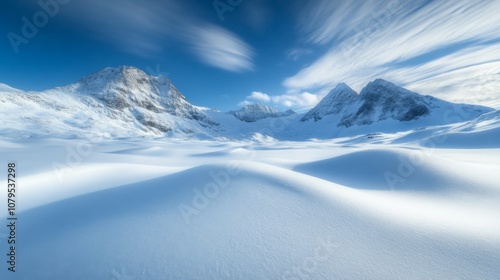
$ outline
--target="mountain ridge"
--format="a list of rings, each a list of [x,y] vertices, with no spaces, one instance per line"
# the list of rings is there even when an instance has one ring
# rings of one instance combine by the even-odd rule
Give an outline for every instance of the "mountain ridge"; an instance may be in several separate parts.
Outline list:
[[[153,136],[209,138],[225,137],[243,139],[270,127],[277,127],[276,120],[285,119],[279,130],[267,135],[280,139],[327,138],[381,131],[407,130],[423,126],[440,125],[470,120],[494,109],[482,106],[457,104],[412,92],[387,81],[380,79],[370,82],[359,94],[344,83],[339,84],[313,108],[304,114],[297,114],[291,110],[280,112],[263,104],[253,104],[234,111],[223,113],[192,105],[167,77],[147,75],[143,70],[129,66],[108,67],[80,79],[73,84],[38,92],[19,90],[0,85],[0,117],[5,120],[1,135],[13,137],[105,137],[110,138],[146,135]],[[450,118],[445,115],[449,110],[462,112],[461,118]],[[224,116],[229,114],[233,119]]]
[[[477,116],[495,109],[479,105],[459,104],[452,103],[431,96],[419,94],[398,86],[388,81],[381,79],[376,79],[365,86],[359,94],[342,82],[338,85],[317,105],[308,112],[301,120],[303,122],[312,120],[317,121],[329,115],[338,116],[337,127],[350,127],[354,125],[369,125],[378,122],[388,120],[394,120],[404,122],[414,121],[431,115],[433,111],[446,109],[454,106],[459,107],[471,114]]]
[[[229,111],[228,113],[234,116],[238,119],[242,121],[249,122],[254,122],[266,118],[270,118],[287,117],[297,113],[292,110],[289,110],[281,112],[276,109],[260,103],[250,104],[245,106],[238,110],[234,111]]]
[[[300,120],[305,121],[312,119],[316,121],[321,120],[323,116],[331,114],[337,114],[346,109],[347,106],[358,98],[358,94],[353,90],[347,84],[343,83],[339,83],[336,87],[329,92],[316,106],[306,113],[306,115]]]

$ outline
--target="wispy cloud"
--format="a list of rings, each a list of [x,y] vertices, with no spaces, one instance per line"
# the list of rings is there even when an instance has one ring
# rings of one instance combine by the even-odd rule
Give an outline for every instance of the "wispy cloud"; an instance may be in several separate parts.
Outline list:
[[[114,43],[120,48],[131,53],[139,55],[146,56],[157,53],[162,50],[162,39],[166,36],[172,36],[177,33],[179,24],[174,24],[182,21],[182,15],[186,15],[187,12],[185,8],[174,1],[170,0],[166,0],[160,4],[156,1],[147,0],[139,2],[131,0],[111,0],[107,1],[89,0],[84,2],[74,1],[71,5],[67,6],[68,10],[65,14],[67,20],[75,22],[83,28],[89,29],[95,36],[105,41]]]
[[[297,61],[301,58],[307,55],[309,55],[313,53],[312,49],[300,48],[291,48],[293,49],[289,49],[286,53],[287,59],[293,61]]]
[[[68,20],[73,21],[90,30],[102,39],[113,43],[128,52],[143,56],[153,56],[159,54],[167,43],[173,41],[191,50],[203,63],[226,70],[239,72],[253,69],[253,52],[250,46],[236,35],[225,29],[205,22],[186,2],[170,0],[159,1],[147,0],[142,1],[124,0],[111,0],[105,1],[89,0],[84,3],[76,2],[66,15]]]
[[[274,96],[272,98],[272,102],[278,105],[288,108],[294,108],[300,111],[302,109],[310,108],[317,104],[321,99],[323,97],[316,94],[312,94],[308,92],[303,92],[301,93],[292,93]]]
[[[374,11],[373,4],[368,1],[359,0],[345,1],[318,0],[314,1],[308,1],[300,10],[301,16],[299,20],[299,31],[306,35],[307,41],[318,44],[325,44],[330,42],[335,38],[341,38],[349,35],[352,31],[352,27],[359,25]]]
[[[192,26],[187,29],[189,34],[187,42],[196,55],[199,56],[202,61],[209,65],[230,71],[239,72],[253,69],[253,64],[252,59],[253,55],[253,51],[250,46],[234,34],[222,28],[212,25],[205,26]]]
[[[254,91],[249,95],[241,102],[237,105],[241,107],[251,104],[258,103],[262,103],[270,105],[284,109],[285,108],[291,108],[300,112],[308,109],[316,105],[327,93],[316,94],[312,94],[308,92],[294,93],[288,93],[280,95],[270,95],[262,92]]]
[[[305,91],[317,88],[330,88],[339,82],[346,82],[358,90],[369,81],[379,77],[389,79],[425,94],[431,94],[453,101],[463,100],[463,96],[469,96],[475,91],[477,97],[466,99],[470,102],[494,105],[492,100],[498,100],[498,92],[495,81],[499,78],[493,74],[499,72],[500,53],[499,48],[500,43],[498,14],[500,10],[500,2],[479,0],[463,1],[407,1],[403,0],[375,1],[337,1],[333,4],[327,0],[311,1],[301,12],[305,12],[299,22],[299,29],[307,41],[316,44],[331,44],[330,48],[322,57],[283,82],[288,90]]]

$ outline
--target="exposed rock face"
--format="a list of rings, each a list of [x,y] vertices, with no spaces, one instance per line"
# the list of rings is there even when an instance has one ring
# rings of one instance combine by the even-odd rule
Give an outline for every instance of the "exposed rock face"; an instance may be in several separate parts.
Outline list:
[[[319,104],[307,113],[302,119],[302,121],[306,121],[312,119],[316,121],[322,119],[324,116],[333,114],[336,115],[344,113],[348,113],[351,105],[355,103],[358,99],[358,94],[347,85],[345,83],[341,83],[336,86],[330,93],[321,100]]]
[[[412,92],[381,79],[378,79],[368,84],[361,92],[356,103],[360,106],[353,113],[344,115],[339,125],[350,126],[354,124],[363,125],[367,125],[381,120],[392,119],[400,121],[412,121],[429,114],[433,102],[433,98]]]
[[[126,108],[141,108],[156,113],[168,113],[175,116],[196,120],[204,120],[208,121],[204,113],[192,106],[186,99],[174,86],[169,79],[163,76],[149,76],[141,70],[133,67],[122,66],[115,68],[107,68],[82,79],[73,86],[76,92],[88,94],[103,102],[106,106],[113,109],[122,110]]]
[[[40,92],[27,92],[3,87],[0,101],[26,112],[15,116],[15,122],[26,124],[31,129],[18,129],[13,127],[21,137],[29,137],[41,135],[50,135],[54,136],[79,135],[86,137],[125,137],[143,135],[155,135],[160,136],[172,131],[177,134],[188,134],[193,132],[206,133],[212,133],[208,128],[219,125],[207,116],[203,111],[192,105],[185,98],[174,86],[167,77],[160,76],[150,76],[137,68],[125,66],[111,68],[107,68],[84,78],[73,84],[66,86]],[[27,111],[37,112],[32,115]]]
[[[424,96],[414,92],[405,89],[387,81],[381,79],[377,79],[366,86],[359,95],[344,83],[340,84],[336,87],[315,107],[308,112],[302,119],[303,122],[311,120],[318,121],[329,115],[334,116],[336,121],[335,126],[340,127],[350,127],[354,125],[367,125],[386,120],[394,120],[402,122],[414,121],[428,116],[434,111],[449,108],[454,108],[461,111],[470,111],[471,115],[479,115],[492,109],[487,107],[451,103],[429,96]]]

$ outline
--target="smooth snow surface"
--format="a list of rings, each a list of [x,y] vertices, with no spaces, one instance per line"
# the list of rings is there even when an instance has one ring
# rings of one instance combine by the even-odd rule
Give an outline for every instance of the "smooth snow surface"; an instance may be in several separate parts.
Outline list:
[[[139,139],[104,140],[92,142],[85,140],[36,139],[17,141],[1,140],[0,150],[3,160],[16,160],[18,167],[18,260],[16,274],[8,272],[2,260],[0,279],[110,279],[114,280],[137,279],[500,279],[500,149],[497,116],[491,115],[475,125],[471,123],[395,134],[378,134],[324,141],[282,142],[266,139],[258,141],[190,141],[161,138],[155,140]],[[490,140],[485,146],[468,142],[477,133],[488,133]],[[6,222],[6,191],[1,191],[1,220]],[[6,252],[6,227],[0,229],[1,251]],[[435,131],[449,132],[448,138],[437,141]],[[0,185],[7,184],[3,176]]]

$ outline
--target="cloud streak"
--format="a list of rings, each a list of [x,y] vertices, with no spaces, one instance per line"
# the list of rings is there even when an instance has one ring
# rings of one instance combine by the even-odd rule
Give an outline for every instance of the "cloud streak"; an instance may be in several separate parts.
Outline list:
[[[95,36],[104,41],[112,42],[124,50],[131,53],[144,56],[161,51],[162,47],[161,40],[166,36],[171,36],[176,33],[179,25],[174,23],[182,21],[181,15],[186,14],[185,9],[174,1],[168,0],[161,4],[155,1],[147,0],[139,2],[131,0],[111,0],[107,1],[89,0],[84,2],[73,1],[68,7],[68,12],[64,14],[68,21],[76,22],[81,28],[87,29],[92,32]]]
[[[314,52],[310,49],[298,48],[291,48],[293,49],[289,49],[286,53],[287,59],[295,62],[302,58],[303,57],[311,54]]]
[[[500,11],[500,2],[476,0],[468,1],[407,1],[401,0],[379,1],[341,1],[333,5],[327,0],[319,0],[310,2],[301,12],[305,12],[297,27],[307,41],[319,45],[330,44],[329,50],[320,58],[294,75],[284,80],[283,85],[290,91],[304,91],[320,88],[332,88],[339,82],[346,82],[359,91],[367,82],[379,77],[394,81],[411,89],[443,98],[452,101],[466,100],[473,103],[481,103],[493,106],[498,106],[498,88],[495,82],[498,78],[500,55],[499,47],[500,37],[498,33],[500,22],[497,18]],[[475,98],[464,98],[471,95],[472,91]]]
[[[205,22],[193,9],[184,2],[169,0],[160,1],[146,0],[141,2],[130,0],[113,0],[105,1],[89,0],[84,3],[77,2],[72,6],[73,10],[66,14],[68,20],[73,21],[96,34],[100,39],[111,42],[128,52],[142,56],[156,56],[163,50],[166,43],[173,41],[182,45],[193,52],[202,62],[208,65],[229,71],[240,72],[253,69],[253,52],[251,47],[236,35],[225,29]]]
[[[250,46],[243,41],[234,34],[222,28],[213,25],[203,26],[204,27],[192,26],[187,28],[187,32],[190,34],[186,42],[198,57],[207,64],[215,67],[229,71],[238,72],[248,71],[253,69],[252,56],[253,58],[253,51]]]

